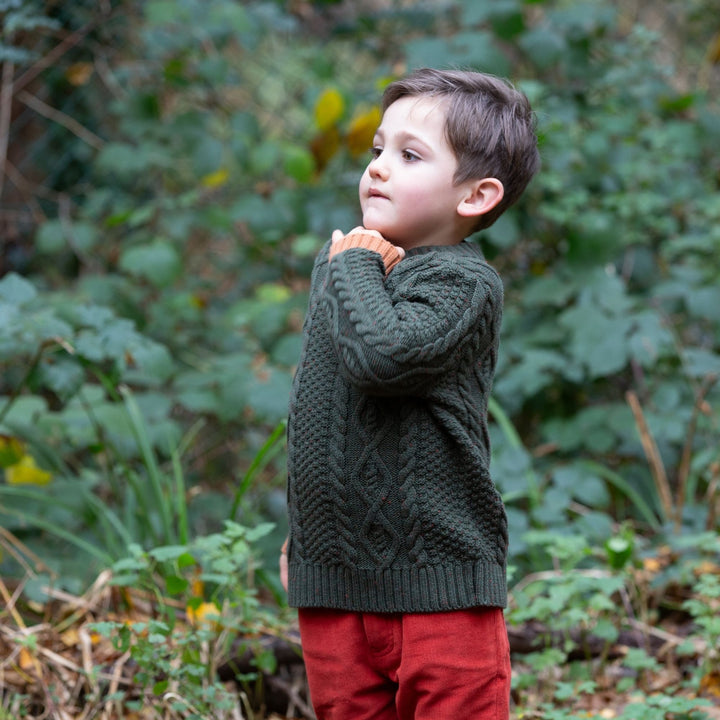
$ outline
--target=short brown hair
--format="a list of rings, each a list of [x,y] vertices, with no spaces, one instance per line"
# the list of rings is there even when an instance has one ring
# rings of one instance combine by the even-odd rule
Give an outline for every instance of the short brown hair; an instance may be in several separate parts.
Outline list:
[[[537,144],[535,116],[525,95],[517,90],[508,81],[480,72],[422,68],[386,87],[382,100],[383,113],[392,103],[405,96],[430,96],[447,98],[448,104],[445,131],[447,139],[458,161],[458,166],[454,179],[456,185],[475,178],[495,177],[504,184],[504,196],[500,203],[488,213],[480,217],[476,230],[488,227],[510,206],[517,201],[539,168],[540,160]]]

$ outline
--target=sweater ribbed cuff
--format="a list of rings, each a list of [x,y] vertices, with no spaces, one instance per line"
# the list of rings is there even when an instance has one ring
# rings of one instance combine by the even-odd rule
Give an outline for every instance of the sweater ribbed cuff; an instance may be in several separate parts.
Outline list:
[[[507,603],[507,585],[505,568],[491,563],[478,562],[450,565],[440,565],[379,570],[365,570],[348,568],[341,566],[323,566],[304,563],[290,563],[289,604],[293,607],[320,607],[362,612],[437,612],[481,606],[505,607]]]
[[[393,244],[373,233],[353,230],[340,240],[331,245],[329,256],[331,259],[338,253],[351,248],[361,247],[377,253],[381,255],[385,268],[386,274],[390,272],[395,265],[400,261],[401,257],[397,249]]]

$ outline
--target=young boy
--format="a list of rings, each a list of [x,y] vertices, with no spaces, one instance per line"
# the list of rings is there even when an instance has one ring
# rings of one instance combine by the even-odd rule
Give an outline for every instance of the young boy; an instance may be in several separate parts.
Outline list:
[[[423,69],[388,86],[383,96],[383,118],[375,136],[371,160],[358,185],[363,224],[346,235],[337,230],[318,256],[313,273],[309,308],[304,327],[304,344],[291,395],[288,440],[289,537],[280,560],[291,606],[298,607],[302,644],[313,704],[319,720],[462,720],[509,718],[510,651],[502,610],[506,603],[507,524],[503,503],[490,478],[487,406],[497,356],[503,295],[501,280],[467,236],[490,225],[521,195],[539,165],[533,115],[526,97],[501,80],[480,73]]]

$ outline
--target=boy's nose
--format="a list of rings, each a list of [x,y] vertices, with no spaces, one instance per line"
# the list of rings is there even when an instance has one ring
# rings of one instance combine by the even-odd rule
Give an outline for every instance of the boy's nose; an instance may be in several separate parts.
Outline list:
[[[370,163],[368,168],[370,176],[377,178],[386,179],[389,172],[386,164],[382,160],[381,155],[380,157],[373,159]]]

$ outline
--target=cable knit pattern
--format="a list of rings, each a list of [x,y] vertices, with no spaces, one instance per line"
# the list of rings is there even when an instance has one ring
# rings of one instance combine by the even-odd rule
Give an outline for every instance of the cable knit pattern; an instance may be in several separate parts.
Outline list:
[[[320,252],[314,269],[304,344],[291,394],[288,436],[289,506],[289,601],[296,607],[322,607],[371,612],[428,612],[478,606],[505,606],[506,598],[507,523],[503,503],[490,478],[487,404],[496,362],[502,307],[502,283],[476,245],[465,242],[457,246],[413,248],[387,275],[381,255],[364,247],[347,247],[329,262],[330,243]]]

